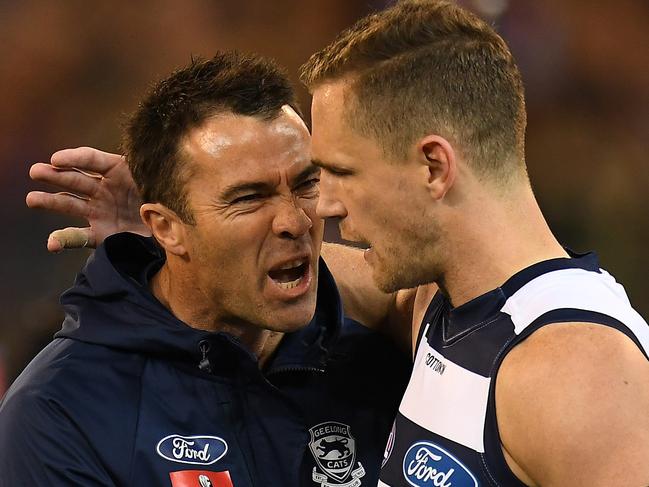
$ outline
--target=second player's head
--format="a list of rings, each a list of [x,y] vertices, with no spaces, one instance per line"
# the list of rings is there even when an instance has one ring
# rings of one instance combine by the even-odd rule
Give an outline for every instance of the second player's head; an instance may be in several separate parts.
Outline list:
[[[386,290],[413,286],[435,278],[448,252],[446,235],[453,230],[452,219],[465,200],[470,182],[495,195],[503,195],[527,179],[524,161],[525,104],[521,77],[506,43],[483,21],[449,1],[437,0],[412,0],[399,2],[393,7],[362,19],[323,50],[313,56],[302,68],[302,80],[313,92],[313,156],[325,169],[322,179],[319,210],[322,216],[342,217],[341,231],[348,239],[364,241],[373,248],[367,255],[378,284]]]

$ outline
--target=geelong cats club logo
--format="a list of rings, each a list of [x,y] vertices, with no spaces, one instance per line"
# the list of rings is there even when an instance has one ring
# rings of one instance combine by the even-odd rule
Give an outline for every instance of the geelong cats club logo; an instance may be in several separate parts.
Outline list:
[[[365,475],[365,471],[360,462],[356,463],[356,451],[355,438],[351,435],[349,426],[341,423],[331,421],[316,425],[309,430],[311,437],[309,447],[319,468],[313,467],[312,480],[322,487],[356,487],[361,485],[361,478]]]

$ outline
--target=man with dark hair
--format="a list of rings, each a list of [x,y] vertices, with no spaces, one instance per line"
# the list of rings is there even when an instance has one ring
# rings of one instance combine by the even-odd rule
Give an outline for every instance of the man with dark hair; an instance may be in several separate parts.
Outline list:
[[[188,157],[179,141],[186,136],[188,131],[216,114],[225,113],[253,117],[269,122],[282,115],[283,110],[301,115],[291,86],[284,72],[266,59],[229,54],[218,56],[211,62],[194,62],[187,68],[179,70],[157,85],[128,122],[123,145],[130,171],[145,202],[161,202],[188,223],[194,223],[183,187],[194,176]]]
[[[422,318],[415,345],[415,366],[388,444],[379,485],[454,486],[502,485],[603,486],[649,486],[649,326],[632,308],[621,285],[600,268],[593,254],[577,255],[564,250],[551,233],[536,202],[525,169],[524,153],[525,105],[520,74],[504,41],[483,21],[449,1],[410,0],[363,19],[306,62],[301,77],[312,92],[312,149],[315,164],[323,168],[318,215],[339,218],[343,237],[367,245],[365,256],[378,286],[387,292],[419,285],[414,314]],[[439,293],[426,283],[439,284]]]
[[[353,295],[347,290],[355,275],[341,280],[347,318],[329,269],[319,261],[323,224],[316,214],[319,170],[310,160],[309,133],[296,110],[292,89],[281,70],[260,57],[223,53],[208,61],[195,61],[155,86],[129,122],[124,143],[133,177],[144,200],[139,213],[155,240],[128,233],[112,235],[99,247],[61,301],[67,314],[62,329],[16,380],[0,404],[0,485],[118,485],[225,486],[372,485],[377,482],[381,454],[408,374],[408,358],[359,322],[376,328],[394,304],[393,298],[367,286]],[[101,180],[88,173],[59,174],[64,185],[76,180],[78,191],[96,197],[95,189],[111,183],[111,171],[100,163],[90,168],[106,174]],[[329,248],[326,252],[336,270],[360,257],[346,249]],[[128,203],[138,202],[130,187],[118,194]],[[90,203],[59,194],[63,200]],[[140,231],[129,216],[128,225]]]

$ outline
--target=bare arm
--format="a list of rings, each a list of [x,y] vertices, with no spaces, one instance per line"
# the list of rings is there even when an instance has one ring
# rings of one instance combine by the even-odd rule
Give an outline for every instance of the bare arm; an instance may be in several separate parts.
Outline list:
[[[39,208],[85,219],[90,226],[85,228],[67,228],[53,232],[48,239],[48,251],[57,252],[65,248],[96,247],[109,235],[117,232],[128,231],[145,235],[151,235],[139,218],[140,197],[123,157],[87,147],[59,151],[52,155],[50,164],[42,163],[34,164],[30,170],[30,177],[34,180],[47,183],[59,188],[63,192],[55,193],[32,191],[27,195],[26,202],[30,208]]]
[[[649,486],[649,362],[634,343],[619,331],[600,325],[577,323],[562,323],[542,328],[507,355],[497,376],[496,397],[498,424],[505,455],[512,468],[528,485],[555,486]]]

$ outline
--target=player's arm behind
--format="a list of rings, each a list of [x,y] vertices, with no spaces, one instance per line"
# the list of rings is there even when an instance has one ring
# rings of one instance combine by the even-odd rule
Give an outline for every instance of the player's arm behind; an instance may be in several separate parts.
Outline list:
[[[52,155],[50,163],[37,163],[32,166],[29,174],[32,179],[58,188],[60,192],[31,191],[27,196],[26,203],[31,208],[39,208],[85,219],[90,226],[83,228],[71,227],[55,231],[50,235],[47,245],[49,251],[57,252],[67,248],[96,247],[110,234],[127,231],[150,236],[148,228],[142,223],[139,213],[141,199],[126,163],[122,156],[87,147],[61,150]]]
[[[324,242],[322,248],[322,255],[335,278],[347,315],[367,327],[390,337],[401,349],[410,351],[412,347],[412,337],[416,335],[423,314],[416,311],[426,308],[419,305],[420,298],[425,295],[426,306],[438,288],[434,284],[421,286],[417,289],[409,289],[387,294],[378,289],[374,282],[371,269],[364,259],[363,250],[343,245]]]

